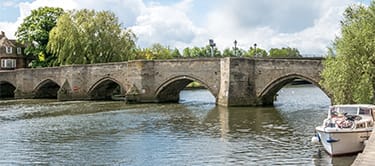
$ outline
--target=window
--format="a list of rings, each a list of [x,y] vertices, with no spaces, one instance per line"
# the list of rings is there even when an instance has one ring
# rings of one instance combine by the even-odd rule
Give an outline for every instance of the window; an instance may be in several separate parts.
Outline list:
[[[20,55],[22,54],[22,48],[18,47],[17,48],[17,54]]]
[[[8,54],[12,54],[12,47],[6,47],[6,53]]]
[[[12,69],[12,68],[16,68],[16,60],[14,59],[1,59],[1,68]]]

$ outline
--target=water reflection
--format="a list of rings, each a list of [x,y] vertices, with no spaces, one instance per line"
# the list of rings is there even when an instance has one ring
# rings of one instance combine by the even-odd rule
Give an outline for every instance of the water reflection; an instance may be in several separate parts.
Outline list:
[[[205,90],[182,92],[182,99],[181,104],[134,104],[130,105],[120,102],[58,102],[51,100],[26,100],[0,101],[0,125],[1,135],[0,164],[10,165],[100,165],[224,165],[349,165],[355,157],[337,158],[331,158],[316,145],[311,145],[310,140],[314,128],[325,117],[325,105],[329,105],[329,101],[322,101],[315,88],[307,88],[310,93],[310,99],[318,98],[308,104],[291,105],[287,102],[294,102],[292,98],[285,102],[283,97],[293,91],[295,95],[303,96],[298,93],[305,93],[306,88],[291,88],[281,90],[276,107],[261,108],[245,107],[226,108],[215,105],[215,99]],[[302,96],[297,100],[304,100]]]

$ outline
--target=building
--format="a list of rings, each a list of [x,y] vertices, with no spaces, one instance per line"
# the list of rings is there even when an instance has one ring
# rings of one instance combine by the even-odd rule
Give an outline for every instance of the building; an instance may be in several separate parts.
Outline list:
[[[11,70],[19,68],[25,68],[27,63],[26,57],[24,52],[25,46],[21,44],[16,42],[16,40],[11,40],[6,37],[4,32],[2,31],[1,30],[0,39],[0,70]]]

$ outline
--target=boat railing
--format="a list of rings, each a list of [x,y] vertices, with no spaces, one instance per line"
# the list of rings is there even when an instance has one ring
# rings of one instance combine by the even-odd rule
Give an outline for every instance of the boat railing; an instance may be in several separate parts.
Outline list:
[[[354,118],[350,117],[342,116],[344,117],[337,117],[329,118],[327,119],[323,122],[325,127],[332,128],[339,128],[343,129],[344,128],[349,129],[347,128],[356,129],[373,127],[374,125],[374,123],[372,119],[368,117]]]

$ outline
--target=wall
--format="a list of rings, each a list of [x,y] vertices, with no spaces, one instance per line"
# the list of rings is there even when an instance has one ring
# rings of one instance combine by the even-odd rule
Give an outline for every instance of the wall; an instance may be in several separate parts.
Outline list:
[[[320,78],[320,72],[322,69],[322,59],[288,59],[234,58],[208,58],[204,59],[188,59],[166,60],[156,60],[152,61],[140,60],[117,63],[110,63],[90,65],[78,65],[50,68],[28,69],[20,69],[13,71],[6,71],[0,72],[0,81],[7,81],[16,87],[15,94],[15,98],[34,98],[42,93],[46,93],[49,89],[54,92],[59,100],[87,100],[104,98],[110,96],[113,90],[113,85],[118,85],[121,89],[121,96],[125,96],[128,101],[141,103],[148,102],[178,102],[179,98],[179,92],[186,87],[186,85],[193,81],[198,81],[209,90],[216,99],[219,105],[230,106],[240,106],[267,105],[273,103],[273,98],[280,88],[298,78],[306,80],[318,86]]]

